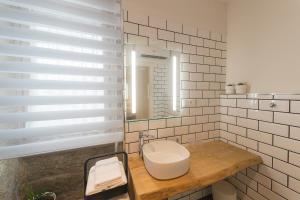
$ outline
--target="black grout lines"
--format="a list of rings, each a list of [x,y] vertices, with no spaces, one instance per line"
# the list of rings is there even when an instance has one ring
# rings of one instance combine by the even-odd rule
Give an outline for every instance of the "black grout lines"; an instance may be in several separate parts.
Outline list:
[[[271,191],[278,195],[282,197],[282,196],[273,190],[273,183],[276,183],[281,185],[298,194],[300,194],[300,193],[290,188],[290,177],[297,179],[295,180],[299,180],[299,178],[294,177],[289,174],[284,170],[285,172],[279,168],[278,167],[274,168],[274,159],[276,159],[282,162],[288,163],[291,167],[292,166],[299,168],[297,165],[290,163],[290,156],[291,150],[280,147],[274,145],[274,138],[276,137],[280,138],[280,137],[284,138],[288,138],[286,136],[283,137],[283,136],[275,134],[271,132],[272,136],[272,145],[270,146],[275,146],[275,147],[286,151],[287,153],[287,161],[276,158],[265,153],[259,151],[259,146],[256,151],[263,155],[265,155],[271,158],[271,162],[270,165],[272,166],[266,165],[267,166],[276,171],[279,172],[284,175],[288,178],[286,185],[283,185],[280,181],[280,183],[276,180],[272,179],[272,177],[268,177],[271,181]],[[290,131],[291,125],[284,124],[276,122],[274,122],[274,113],[278,112],[279,113],[286,113],[288,112],[274,111],[269,111],[273,113],[272,118],[272,122],[267,122],[271,124],[273,124],[272,123],[286,126],[289,128],[288,133],[288,137],[290,140]],[[257,120],[258,124],[258,125],[257,129],[260,130],[261,129],[260,124],[259,122],[263,121],[264,122],[263,120]],[[264,142],[257,140],[253,140],[257,142],[258,146],[259,144],[263,144]],[[261,109],[256,109],[246,108],[247,112],[250,110],[263,110]],[[228,131],[228,126],[230,123],[226,122],[227,128],[227,130],[224,131],[231,133]],[[248,133],[248,130],[257,130],[250,128],[245,127]],[[228,98],[224,98],[227,99],[237,99],[235,98],[230,98],[230,96],[224,96]],[[248,119],[248,117],[239,117],[240,118]],[[237,120],[239,118],[238,117],[233,115],[231,116],[236,117]],[[257,191],[257,193],[264,196],[264,195]],[[225,106],[228,109],[231,106]],[[228,113],[224,116],[230,116]],[[289,113],[291,113],[291,109],[289,109]],[[247,149],[251,149],[250,147],[246,147]],[[289,107],[291,104],[291,102],[289,102]],[[296,139],[292,140],[298,141],[300,141]],[[242,98],[245,99],[251,99],[249,98]],[[241,125],[237,125],[237,126],[242,127]],[[298,154],[300,153],[298,152],[294,152]],[[247,190],[248,188],[250,186],[247,186]],[[238,107],[236,106],[236,108],[240,108]],[[236,133],[232,133],[230,134],[234,134]],[[233,142],[231,143],[235,143],[237,142]],[[238,144],[236,145],[240,145],[242,144]],[[260,171],[258,173],[262,174],[260,172]],[[248,116],[248,113],[247,114],[246,116]],[[285,200],[286,198],[283,197]],[[222,96],[221,99],[223,99]],[[225,107],[223,106],[221,106],[221,107]],[[261,100],[263,99],[258,99]],[[265,99],[268,100],[270,99]],[[221,121],[222,123],[222,118]],[[222,139],[222,134],[221,137]],[[244,136],[239,136],[242,137]]]

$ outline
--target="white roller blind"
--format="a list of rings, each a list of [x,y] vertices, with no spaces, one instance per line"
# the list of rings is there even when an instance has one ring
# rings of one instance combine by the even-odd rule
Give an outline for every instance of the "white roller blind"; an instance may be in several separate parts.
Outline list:
[[[123,141],[123,78],[120,6],[120,0],[0,0],[0,159],[12,158],[103,144]]]

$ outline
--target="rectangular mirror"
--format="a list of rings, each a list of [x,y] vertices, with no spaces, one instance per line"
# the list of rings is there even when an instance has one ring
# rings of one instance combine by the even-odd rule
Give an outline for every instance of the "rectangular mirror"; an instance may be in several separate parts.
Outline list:
[[[173,116],[178,116],[180,112],[180,53],[178,52],[144,46],[133,45],[127,44],[125,47],[124,55],[125,53],[125,96],[126,118],[127,120],[144,119],[152,119]]]

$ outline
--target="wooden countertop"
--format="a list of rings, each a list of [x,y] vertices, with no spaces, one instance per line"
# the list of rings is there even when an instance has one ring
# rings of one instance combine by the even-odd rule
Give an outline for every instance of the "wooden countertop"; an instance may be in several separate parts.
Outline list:
[[[158,180],[149,175],[145,167],[143,162],[138,155],[129,155],[129,169],[132,181],[131,185],[135,194],[135,200],[161,200],[166,198],[191,189],[208,186],[216,182],[232,175],[250,166],[262,163],[262,159],[258,156],[254,154],[220,141],[213,141],[213,142],[189,144],[184,146],[191,152],[190,163],[190,168],[188,173],[178,178],[170,180]]]

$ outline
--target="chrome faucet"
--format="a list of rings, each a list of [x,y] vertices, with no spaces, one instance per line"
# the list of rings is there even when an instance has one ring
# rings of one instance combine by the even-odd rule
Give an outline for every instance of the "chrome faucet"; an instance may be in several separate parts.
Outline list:
[[[143,158],[143,153],[144,139],[147,138],[153,139],[155,138],[154,136],[147,133],[145,135],[143,131],[140,131],[139,134],[139,154],[140,158],[144,159]]]

